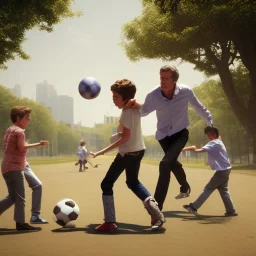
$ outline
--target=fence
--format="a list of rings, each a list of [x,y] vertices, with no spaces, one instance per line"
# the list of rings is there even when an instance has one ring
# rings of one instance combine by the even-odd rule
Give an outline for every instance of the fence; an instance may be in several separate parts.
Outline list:
[[[245,129],[235,129],[231,130],[227,127],[222,127],[220,133],[221,138],[225,145],[231,162],[233,164],[251,165],[256,163],[256,150],[255,139],[247,133]],[[75,155],[77,147],[69,147],[65,148],[65,151],[61,152],[54,153],[54,144],[50,142],[48,146],[41,147],[37,147],[29,149],[27,155],[29,157],[33,156],[37,156],[41,157],[48,156],[71,155]],[[183,163],[191,164],[192,163],[203,163],[207,164],[207,154],[197,153],[192,151],[182,152],[178,159]],[[195,145],[199,148],[206,144],[208,141],[207,137],[204,134],[201,129],[190,130],[190,138],[187,145]],[[160,160],[164,155],[162,149],[157,141],[153,147],[147,147],[145,157],[154,160]],[[97,140],[89,141],[88,145],[87,143],[88,149],[94,150],[98,150],[104,146],[103,143],[102,138],[98,137]],[[0,152],[0,157],[1,159],[2,150]],[[2,147],[1,143],[0,145],[1,149]]]
[[[222,140],[226,147],[230,160],[232,164],[251,165],[256,163],[256,147],[254,138],[247,133],[245,129],[235,129],[231,130],[227,127],[222,127],[220,132],[220,136]],[[196,153],[192,151],[187,151],[182,153],[179,157],[180,162],[190,164],[203,163],[207,164],[207,153]],[[193,131],[190,131],[190,138],[187,145],[196,145],[198,149],[203,146],[209,141],[202,131],[198,129],[194,129]],[[147,150],[145,156],[153,160],[160,160],[164,155],[162,150],[158,144],[154,149]]]

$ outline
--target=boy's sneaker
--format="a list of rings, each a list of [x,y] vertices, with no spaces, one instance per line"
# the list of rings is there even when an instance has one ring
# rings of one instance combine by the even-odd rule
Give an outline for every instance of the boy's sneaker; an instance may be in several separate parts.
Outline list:
[[[175,198],[176,199],[182,199],[190,196],[191,189],[189,188],[187,192],[183,193],[184,192],[180,192]]]
[[[112,231],[117,229],[118,228],[116,224],[117,223],[110,222],[112,223],[108,222],[104,222],[104,223],[100,225],[95,228],[96,231]]]
[[[167,222],[166,221],[165,219],[163,220],[151,219],[151,229],[154,231],[160,230],[161,226],[162,228],[163,223]]]
[[[229,217],[230,216],[238,216],[238,213],[236,212],[227,212],[226,211],[225,216]]]
[[[153,220],[154,219],[159,220],[163,222],[164,224],[165,220],[164,216],[163,214],[160,209],[159,210],[158,204],[152,196],[151,196],[147,198],[146,198],[143,203],[146,209],[151,216]]]
[[[41,227],[35,227],[31,226],[27,223],[17,223],[16,221],[16,230],[19,231],[27,231],[25,230],[32,231],[40,231],[41,229]]]
[[[34,215],[34,216],[31,217],[30,222],[32,224],[48,224],[48,221],[47,221],[43,219],[39,216]]]
[[[198,215],[197,210],[193,205],[191,202],[189,205],[183,205],[183,208],[187,210],[188,212],[193,214]]]

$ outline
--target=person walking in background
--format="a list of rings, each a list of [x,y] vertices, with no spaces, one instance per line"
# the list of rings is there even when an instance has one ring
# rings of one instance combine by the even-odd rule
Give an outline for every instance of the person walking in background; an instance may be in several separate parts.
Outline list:
[[[131,99],[126,105],[125,108],[132,108],[139,109],[142,117],[156,111],[157,121],[157,129],[155,137],[159,142],[165,154],[159,165],[159,176],[154,197],[158,203],[161,211],[168,191],[172,171],[180,185],[180,193],[174,198],[181,199],[189,196],[191,191],[189,183],[187,182],[186,175],[181,163],[177,160],[180,153],[187,142],[189,137],[189,133],[187,127],[189,126],[188,111],[189,102],[199,115],[206,120],[209,125],[212,125],[212,117],[210,113],[201,103],[194,94],[191,88],[183,84],[177,83],[179,76],[178,70],[173,65],[166,65],[160,68],[160,85],[147,94],[145,101],[142,105],[137,103],[135,99]]]
[[[228,216],[237,216],[238,214],[235,209],[228,189],[229,176],[232,168],[229,159],[224,143],[220,140],[219,136],[219,132],[217,128],[213,127],[207,126],[204,131],[206,135],[210,141],[206,145],[199,149],[196,148],[196,146],[192,146],[183,148],[183,151],[189,150],[193,150],[197,153],[206,152],[208,153],[208,162],[211,169],[215,171],[214,175],[205,187],[204,190],[198,198],[194,202],[187,205],[182,205],[186,210],[191,213],[197,214],[197,210],[199,209],[212,193],[217,188],[224,204],[226,210],[225,215]]]
[[[86,158],[88,155],[89,154],[85,146],[86,144],[87,143],[83,140],[81,140],[77,150],[77,155],[79,158],[75,165],[78,165],[79,163],[79,172],[85,171],[85,170],[89,168],[85,166],[87,162]]]

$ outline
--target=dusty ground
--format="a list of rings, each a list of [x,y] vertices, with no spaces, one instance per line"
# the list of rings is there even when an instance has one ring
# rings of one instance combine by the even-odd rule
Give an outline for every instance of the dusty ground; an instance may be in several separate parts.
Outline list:
[[[73,163],[53,165],[31,166],[43,183],[42,217],[49,221],[49,225],[42,225],[43,230],[39,232],[25,233],[19,233],[14,229],[15,225],[13,218],[13,207],[6,211],[0,218],[0,256],[60,256],[72,256],[79,255],[94,256],[137,255],[157,256],[168,255],[179,256],[183,255],[196,256],[206,255],[211,256],[221,255],[230,256],[256,256],[256,223],[255,219],[256,205],[256,199],[254,192],[256,181],[256,176],[233,173],[230,179],[230,192],[239,215],[238,217],[224,217],[224,208],[218,192],[214,192],[200,210],[201,217],[197,218],[183,210],[182,205],[193,201],[199,194],[212,175],[212,171],[208,170],[186,169],[187,176],[192,188],[192,192],[189,198],[178,200],[173,199],[180,192],[176,179],[172,178],[170,187],[163,211],[167,220],[164,226],[165,230],[161,232],[151,232],[150,227],[150,219],[142,204],[125,185],[125,175],[121,176],[115,186],[115,196],[116,212],[119,230],[110,234],[99,234],[94,231],[94,227],[103,222],[103,213],[100,184],[111,161],[99,157],[96,162],[102,164],[96,169],[89,168],[85,173],[79,173]],[[72,198],[77,202],[80,208],[80,214],[76,222],[76,228],[72,230],[63,230],[53,221],[52,212],[56,202],[64,198]],[[143,164],[140,173],[140,179],[153,195],[158,175],[157,166]],[[26,217],[28,222],[30,217],[31,197],[31,190],[26,185]],[[6,196],[7,191],[3,178],[0,176],[0,198]]]

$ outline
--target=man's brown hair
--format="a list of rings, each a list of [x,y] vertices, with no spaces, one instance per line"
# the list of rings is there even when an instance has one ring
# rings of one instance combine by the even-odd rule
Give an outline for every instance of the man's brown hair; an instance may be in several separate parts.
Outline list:
[[[135,84],[131,81],[127,79],[120,79],[122,80],[117,80],[111,87],[111,91],[114,91],[121,95],[121,96],[124,101],[127,100],[134,98],[136,92],[136,88]]]
[[[166,65],[160,68],[160,72],[166,72],[170,71],[172,74],[173,81],[177,82],[179,78],[179,74],[178,70],[175,66],[171,65]]]
[[[25,106],[16,106],[11,109],[10,117],[13,124],[14,123],[16,122],[18,118],[21,119],[27,114],[30,114],[32,110],[29,108]]]

